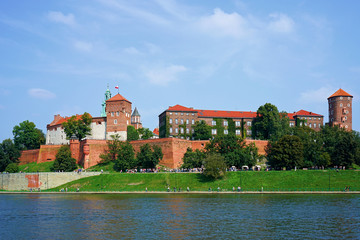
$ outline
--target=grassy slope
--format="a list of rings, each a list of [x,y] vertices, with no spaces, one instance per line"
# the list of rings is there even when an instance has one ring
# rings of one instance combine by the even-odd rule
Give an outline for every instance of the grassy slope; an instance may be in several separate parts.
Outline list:
[[[231,190],[233,186],[236,188],[241,184],[242,190],[253,190],[258,191],[263,187],[264,191],[269,190],[285,190],[289,191],[304,190],[328,190],[329,186],[329,175],[330,177],[331,190],[343,190],[345,186],[351,186],[351,190],[360,190],[360,171],[295,171],[284,171],[254,172],[229,172],[224,179],[213,181],[209,181],[200,174],[190,173],[171,173],[125,174],[113,173],[81,179],[61,186],[53,189],[55,191],[59,191],[59,189],[67,187],[69,191],[73,191],[78,187],[83,191],[144,191],[146,187],[151,191],[166,191],[168,184],[172,189],[175,185],[177,188],[181,187],[183,191],[188,187],[194,191],[207,191],[210,187],[214,190],[218,187],[224,190]]]
[[[53,161],[50,162],[38,163],[32,162],[34,163],[32,163],[21,165],[19,165],[19,171],[26,172],[51,172],[50,169],[50,168],[53,164]]]

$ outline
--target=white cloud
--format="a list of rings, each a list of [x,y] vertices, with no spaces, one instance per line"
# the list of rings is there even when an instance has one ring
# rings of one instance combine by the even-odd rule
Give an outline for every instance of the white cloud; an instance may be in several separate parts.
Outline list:
[[[62,23],[71,26],[75,25],[75,19],[73,14],[64,15],[62,12],[50,11],[47,16],[52,21],[59,23]]]
[[[29,89],[28,92],[29,96],[33,97],[34,98],[45,100],[52,99],[56,97],[57,96],[53,93],[47,90],[38,88],[31,88],[33,89]]]
[[[180,65],[171,65],[171,66],[163,68],[151,70],[145,73],[146,76],[152,84],[165,86],[166,85],[171,82],[173,82],[177,80],[177,75],[182,72],[184,72],[187,70],[184,66]]]
[[[328,86],[324,87],[322,87],[318,89],[314,90],[309,90],[300,94],[300,102],[305,103],[325,103],[327,102],[327,98],[333,94],[336,90],[335,88]]]
[[[125,48],[124,51],[125,53],[133,55],[137,55],[141,53],[139,50],[134,47],[128,47],[130,48]]]
[[[223,12],[220,8],[215,8],[213,14],[209,16],[201,18],[199,22],[199,27],[204,31],[216,36],[229,36],[238,38],[246,36],[250,34],[252,30],[248,26],[248,21],[243,17],[235,12],[230,14]]]
[[[81,41],[75,41],[74,43],[74,47],[78,50],[86,52],[90,52],[91,51],[93,47],[92,43]]]
[[[272,20],[269,24],[268,27],[271,31],[281,33],[289,33],[293,31],[294,29],[294,22],[291,18],[284,14],[274,13],[269,15]]]

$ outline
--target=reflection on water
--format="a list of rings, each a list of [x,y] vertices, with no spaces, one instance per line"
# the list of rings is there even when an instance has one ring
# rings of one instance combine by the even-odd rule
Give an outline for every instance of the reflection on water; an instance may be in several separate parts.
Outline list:
[[[197,195],[183,194],[79,194],[21,194],[17,195],[0,194],[0,213],[2,226],[0,232],[1,239],[175,239],[278,239],[285,238],[308,239],[320,238],[329,239],[343,238],[360,239],[360,195],[271,195],[243,195],[201,194]]]

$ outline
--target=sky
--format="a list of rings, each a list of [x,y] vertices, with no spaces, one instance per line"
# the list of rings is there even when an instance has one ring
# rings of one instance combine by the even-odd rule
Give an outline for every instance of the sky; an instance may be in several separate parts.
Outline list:
[[[88,112],[94,117],[100,116],[102,102],[108,84],[113,96],[117,93],[115,86],[119,86],[119,93],[132,102],[133,109],[137,107],[144,126],[152,130],[158,126],[158,116],[169,107],[177,104],[198,109],[217,110],[254,111],[266,103],[272,103],[281,111],[294,112],[302,109],[324,115],[324,123],[328,121],[328,111],[327,98],[341,87],[353,96],[353,129],[360,132],[360,83],[360,27],[360,1],[310,0],[247,0],[209,0],[205,1],[195,0],[85,0],[69,1],[40,0],[36,1],[14,0],[0,2],[0,141],[13,137],[12,128],[26,119],[33,122],[46,133],[46,125],[52,121],[55,114],[66,116]]]

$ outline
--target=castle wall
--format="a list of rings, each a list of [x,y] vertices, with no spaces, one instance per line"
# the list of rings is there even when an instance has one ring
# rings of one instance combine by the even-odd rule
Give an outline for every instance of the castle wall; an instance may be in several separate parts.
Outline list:
[[[66,139],[66,134],[60,124],[59,126],[55,126],[50,128],[48,128],[46,135],[46,145],[65,145],[69,144],[69,140]]]
[[[91,131],[90,135],[85,138],[87,139],[94,139],[105,140],[106,138],[106,122],[104,121],[96,121],[92,120],[94,121],[90,124],[91,130]]]
[[[19,159],[19,165],[22,165],[34,162],[37,162],[39,155],[40,149],[35,149],[33,150],[27,150],[21,151],[21,155]]]

